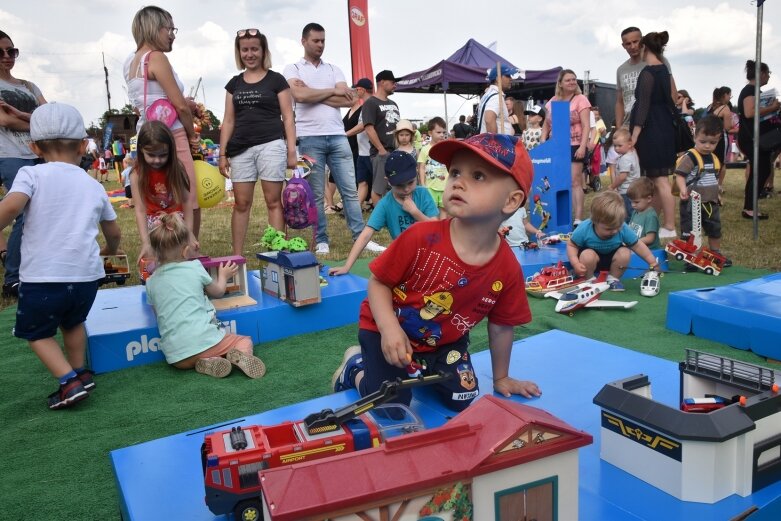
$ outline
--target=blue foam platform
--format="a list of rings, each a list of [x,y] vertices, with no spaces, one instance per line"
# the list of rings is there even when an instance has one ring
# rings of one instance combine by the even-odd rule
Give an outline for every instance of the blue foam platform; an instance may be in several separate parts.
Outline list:
[[[669,293],[666,323],[666,328],[685,334],[689,334],[723,343],[739,349],[750,350],[759,355],[781,361],[781,274],[776,274],[715,288],[702,288]]]
[[[762,507],[781,497],[781,482],[770,485],[747,497],[732,495],[712,505],[680,501],[600,459],[600,409],[591,401],[604,384],[640,373],[648,375],[651,381],[654,399],[672,406],[678,401],[679,375],[677,364],[601,342],[554,330],[516,342],[511,361],[511,376],[537,381],[543,391],[542,398],[529,400],[517,397],[513,399],[548,411],[577,428],[589,432],[594,438],[593,444],[579,450],[579,517],[583,520],[638,520],[677,519],[722,520],[731,518],[755,505]],[[229,424],[225,423],[112,451],[110,456],[118,487],[124,520],[174,519],[205,520],[216,519],[205,506],[199,449],[205,432]],[[357,393],[352,390],[236,420],[246,424],[274,424],[285,420],[302,418],[325,407],[336,408],[357,399]],[[441,406],[431,390],[415,389],[412,405],[429,428],[437,426],[456,414]],[[485,351],[473,356],[475,370],[484,392],[490,389],[491,369],[489,352]]]
[[[532,275],[545,267],[562,262],[571,270],[571,265],[566,254],[566,242],[554,244],[527,250],[521,247],[511,247],[523,270],[524,278]],[[648,269],[648,264],[632,251],[629,265],[622,278],[633,278],[638,276]],[[663,249],[650,250],[659,261],[659,270],[668,271],[667,254]]]
[[[327,277],[327,265],[321,271],[329,284],[321,289],[322,303],[296,308],[274,297],[262,292],[258,270],[247,272],[249,294],[258,304],[218,311],[217,317],[230,332],[251,337],[255,344],[336,327],[357,322],[360,303],[366,295],[367,279],[350,274],[337,277]],[[87,355],[90,366],[98,374],[165,360],[159,348],[159,334],[156,318],[151,306],[147,303],[144,285],[99,290],[86,322],[88,341]]]

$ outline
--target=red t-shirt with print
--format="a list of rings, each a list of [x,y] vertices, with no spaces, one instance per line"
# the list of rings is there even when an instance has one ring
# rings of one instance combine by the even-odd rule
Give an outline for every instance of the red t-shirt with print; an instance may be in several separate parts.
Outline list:
[[[144,197],[147,215],[157,215],[161,213],[171,213],[183,211],[182,204],[175,201],[173,191],[168,187],[166,172],[159,170],[150,170],[148,178],[148,184],[144,191]]]
[[[446,220],[416,223],[395,239],[384,253],[370,263],[369,268],[379,281],[392,288],[393,308],[415,351],[434,351],[439,347],[458,340],[485,317],[493,324],[512,326],[528,323],[531,319],[522,270],[509,246],[503,240],[493,258],[483,266],[468,265],[459,258],[453,247],[450,235],[451,218]],[[359,327],[367,330],[378,331],[366,298],[360,308]]]

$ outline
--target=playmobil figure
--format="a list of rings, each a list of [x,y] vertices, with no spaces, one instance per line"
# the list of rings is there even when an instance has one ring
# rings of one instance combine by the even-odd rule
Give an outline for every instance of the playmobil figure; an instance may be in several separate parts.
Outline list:
[[[62,408],[84,399],[95,386],[91,371],[85,370],[86,333],[84,323],[96,296],[99,280],[105,276],[100,255],[117,254],[121,234],[114,211],[103,188],[78,166],[87,146],[85,127],[82,117],[74,107],[59,103],[47,103],[34,110],[29,123],[32,151],[47,162],[34,166],[26,166],[19,169],[12,187],[0,203],[0,232],[24,211],[24,237],[21,245],[20,288],[14,335],[27,340],[33,351],[59,383],[59,389],[47,397],[50,409]],[[99,227],[106,239],[106,246],[101,250],[96,240]],[[55,337],[58,327],[62,333],[65,355]],[[6,239],[0,233],[0,250],[6,250]]]
[[[690,233],[700,232],[700,227],[704,229],[708,236],[709,251],[720,255],[721,230],[718,176],[720,165],[718,157],[713,153],[721,137],[723,129],[722,120],[710,114],[696,122],[695,146],[680,157],[675,167],[676,181],[681,201],[680,207],[681,239],[686,240]],[[690,192],[696,192],[700,194],[699,207],[695,216],[695,203],[687,204]],[[721,267],[730,267],[733,263],[727,258]]]
[[[406,152],[394,151],[389,154],[385,164],[386,179],[391,188],[376,205],[363,230],[353,245],[343,267],[329,269],[329,275],[342,275],[348,273],[362,251],[371,243],[378,247],[371,239],[375,232],[386,227],[394,240],[405,230],[417,222],[436,220],[439,213],[429,190],[423,187],[417,186],[418,167],[414,157]]]
[[[332,380],[336,391],[356,386],[363,396],[375,391],[383,381],[406,375],[405,367],[410,357],[426,360],[427,372],[444,371],[458,373],[460,378],[435,385],[446,406],[454,410],[463,410],[480,393],[468,350],[468,332],[487,315],[489,340],[493,364],[493,389],[504,395],[519,394],[528,398],[540,395],[539,387],[534,382],[517,380],[508,374],[514,326],[528,322],[531,316],[515,256],[498,234],[499,225],[523,204],[533,176],[532,164],[522,143],[516,136],[481,134],[462,141],[445,141],[432,147],[430,156],[448,166],[449,174],[443,198],[451,219],[416,224],[390,244],[389,249],[370,264],[372,274],[368,288],[368,298],[361,304],[359,339],[361,346],[348,349]],[[399,393],[398,401],[409,403],[411,394]]]
[[[614,308],[629,309],[636,305],[638,301],[625,302],[601,300],[600,297],[604,292],[612,289],[611,284],[605,281],[604,273],[597,279],[593,279],[579,284],[575,287],[562,292],[555,291],[546,293],[544,297],[556,298],[558,301],[555,307],[556,312],[572,316],[576,310],[583,308]]]
[[[147,296],[156,313],[161,340],[160,347],[168,363],[180,369],[194,369],[200,373],[220,378],[228,376],[234,364],[252,379],[264,376],[266,369],[264,363],[253,355],[253,344],[249,337],[226,333],[219,325],[214,307],[207,297],[219,297],[225,294],[227,280],[235,276],[238,270],[237,265],[230,261],[221,265],[216,279],[212,279],[198,259],[188,260],[191,234],[181,217],[176,213],[162,215],[158,224],[149,234],[150,245],[156,257],[158,265],[146,284]]]
[[[646,245],[638,240],[637,236],[625,222],[625,212],[623,200],[617,192],[608,191],[600,193],[593,199],[591,207],[591,218],[583,221],[573,232],[567,245],[567,255],[576,275],[591,278],[596,271],[608,271],[607,278],[611,291],[625,291],[620,279],[629,263],[631,249],[648,263],[650,269],[657,269],[658,262]]]
[[[542,201],[539,195],[534,195],[533,199],[534,201],[534,205],[533,214],[537,214],[542,218],[539,228],[541,231],[545,229],[550,219],[550,213],[543,208],[548,204]]]

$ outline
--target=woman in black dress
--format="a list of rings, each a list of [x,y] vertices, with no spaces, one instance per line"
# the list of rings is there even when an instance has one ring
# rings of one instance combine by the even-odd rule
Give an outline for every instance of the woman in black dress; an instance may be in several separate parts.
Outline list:
[[[668,32],[658,32],[647,33],[640,41],[643,48],[643,60],[646,64],[639,75],[635,92],[636,101],[632,109],[630,120],[630,130],[633,142],[638,154],[642,175],[653,180],[655,187],[654,204],[658,214],[661,208],[662,226],[659,231],[659,238],[668,238],[675,237],[675,201],[672,195],[668,176],[675,164],[676,157],[674,119],[675,115],[673,111],[675,105],[671,97],[671,77],[667,67],[662,61],[663,51],[669,39]]]
[[[739,118],[738,146],[749,162],[749,174],[746,180],[744,192],[744,204],[742,214],[744,218],[753,219],[755,210],[753,196],[753,174],[757,171],[759,191],[763,189],[772,171],[771,152],[760,150],[756,167],[755,168],[753,155],[754,137],[755,98],[756,74],[756,63],[752,60],[748,60],[745,67],[748,83],[740,92],[737,106]],[[763,116],[778,111],[780,106],[778,99],[774,99],[770,104],[760,108],[759,115]],[[770,72],[767,63],[760,63],[760,86],[766,85],[769,80]],[[760,122],[760,134],[770,129],[771,124],[769,120]],[[758,213],[758,219],[767,219],[767,214]]]

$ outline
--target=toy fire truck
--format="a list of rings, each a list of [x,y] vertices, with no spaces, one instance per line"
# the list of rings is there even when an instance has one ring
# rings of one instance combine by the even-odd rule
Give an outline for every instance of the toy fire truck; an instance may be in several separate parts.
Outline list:
[[[379,390],[336,411],[328,409],[310,415],[301,421],[289,421],[273,426],[252,425],[243,428],[239,426],[206,435],[201,450],[206,505],[216,516],[233,512],[235,519],[245,521],[262,520],[260,470],[328,457],[338,454],[375,447],[390,437],[423,429],[422,423],[407,406],[395,404],[379,406],[397,396],[399,391],[446,380],[452,374],[439,374],[383,383]]]

